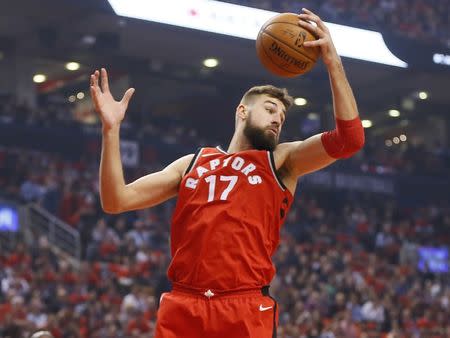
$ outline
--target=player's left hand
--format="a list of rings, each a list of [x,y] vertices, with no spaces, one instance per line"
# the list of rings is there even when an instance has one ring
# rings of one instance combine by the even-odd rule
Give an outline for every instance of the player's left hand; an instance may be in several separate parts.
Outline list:
[[[340,57],[337,52],[331,37],[330,31],[329,30],[319,16],[307,9],[303,8],[303,13],[299,14],[299,25],[309,31],[318,38],[314,41],[308,41],[304,42],[304,47],[320,47],[322,57],[323,61],[327,67],[341,62]]]

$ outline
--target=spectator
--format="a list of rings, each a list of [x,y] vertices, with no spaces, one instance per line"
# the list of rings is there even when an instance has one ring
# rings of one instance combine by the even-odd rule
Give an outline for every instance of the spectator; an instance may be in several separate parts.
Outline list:
[[[34,329],[42,329],[47,327],[48,322],[48,318],[47,314],[42,311],[43,310],[43,306],[40,299],[37,297],[32,299],[31,298],[29,310],[26,319],[33,324]]]
[[[363,319],[367,321],[371,321],[382,324],[385,320],[385,310],[383,305],[379,297],[380,296],[375,295],[373,296],[372,296],[370,300],[366,301],[362,307],[361,311]]]

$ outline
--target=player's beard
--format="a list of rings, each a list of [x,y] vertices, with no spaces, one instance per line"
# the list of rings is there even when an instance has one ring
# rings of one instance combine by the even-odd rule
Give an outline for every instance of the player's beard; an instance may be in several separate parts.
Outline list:
[[[264,150],[273,151],[276,147],[278,143],[278,137],[272,134],[267,130],[258,127],[252,124],[251,117],[250,115],[245,125],[243,132],[254,149],[260,150]]]

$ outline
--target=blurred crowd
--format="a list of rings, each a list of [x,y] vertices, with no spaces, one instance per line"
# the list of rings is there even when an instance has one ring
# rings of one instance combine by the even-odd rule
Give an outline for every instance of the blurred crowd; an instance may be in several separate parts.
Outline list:
[[[450,150],[438,142],[428,145],[421,143],[415,144],[411,142],[398,145],[393,144],[392,146],[388,147],[382,144],[382,140],[371,139],[369,136],[363,150],[357,156],[338,164],[338,166],[366,173],[381,175],[400,175],[405,176],[410,175],[414,176],[443,177],[449,177],[450,173]]]
[[[325,21],[380,31],[387,31],[415,39],[440,42],[446,46],[450,46],[450,29],[449,25],[450,5],[448,1],[436,0],[351,0],[305,0],[301,1],[289,0],[278,1],[268,0],[225,0],[227,2],[281,12],[300,12],[301,8],[305,7],[316,12]]]
[[[426,144],[422,141],[418,142],[404,142],[386,147],[384,139],[366,137],[365,148],[356,156],[337,165],[355,172],[383,175],[415,175],[439,177],[450,177],[450,149],[437,142],[433,144]],[[183,147],[189,151],[195,150],[199,146],[215,145],[230,141],[228,131],[218,130],[214,140],[204,138],[200,129],[206,126],[189,125],[175,116],[168,115],[162,116],[149,113],[141,114],[134,112],[128,114],[122,125],[122,136],[129,135],[141,143],[157,141],[170,146]],[[100,127],[99,120],[88,124],[79,119],[77,115],[73,113],[73,108],[61,95],[55,95],[52,100],[48,100],[34,109],[25,104],[19,104],[13,97],[6,100],[0,100],[0,129],[3,123],[6,129],[11,124],[41,127],[63,128],[68,127],[80,130],[90,128],[92,132],[99,133]],[[283,140],[290,141],[298,138],[305,139],[311,135],[305,134],[300,128],[291,136],[288,129],[284,130],[282,136]]]
[[[439,275],[417,269],[417,247],[422,246],[449,246],[450,212],[448,200],[440,205],[425,205],[421,208],[400,207],[392,200],[371,195],[348,195],[344,193],[322,194],[307,192],[298,199],[284,230],[283,240],[275,258],[278,274],[272,286],[280,302],[281,337],[446,337],[450,335],[449,317],[450,282],[448,273]]]
[[[274,258],[278,272],[270,291],[278,301],[280,308],[279,338],[340,338],[387,337],[391,338],[448,337],[450,333],[450,273],[436,273],[427,268],[418,269],[418,247],[448,248],[450,244],[450,200],[430,203],[418,207],[411,207],[382,196],[352,192],[315,191],[302,189],[297,197],[283,229],[280,246]],[[50,330],[57,338],[78,337],[151,337],[155,324],[157,306],[161,293],[170,289],[165,273],[170,257],[168,238],[170,219],[174,204],[173,200],[155,208],[116,216],[105,215],[101,210],[98,197],[97,162],[69,161],[58,155],[18,149],[0,149],[0,197],[24,203],[36,202],[78,230],[82,238],[82,261],[79,266],[71,264],[71,260],[53,252],[46,237],[35,233],[28,236],[32,241],[20,240],[16,247],[0,247],[0,332],[2,337],[25,337],[27,333],[42,328]],[[126,171],[127,181],[143,174],[143,167]]]

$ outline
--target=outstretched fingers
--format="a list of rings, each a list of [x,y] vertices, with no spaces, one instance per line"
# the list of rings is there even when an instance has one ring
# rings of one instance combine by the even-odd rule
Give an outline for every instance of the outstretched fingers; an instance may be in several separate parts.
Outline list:
[[[97,70],[90,76],[90,91],[92,99],[94,103],[95,108],[98,109],[99,105],[99,100],[102,93],[98,83],[99,73]]]
[[[125,105],[125,107],[127,107],[131,98],[133,95],[135,91],[135,89],[133,88],[129,88],[125,93],[121,101],[121,103]]]
[[[99,81],[98,83],[99,76],[99,72],[98,70],[94,70],[96,71],[91,75],[90,80],[90,82],[91,86],[98,87],[99,87]]]
[[[101,88],[103,92],[105,92],[109,91],[109,85],[107,72],[105,68],[101,68]]]
[[[93,86],[91,86],[90,89],[91,97],[94,103],[94,106],[96,110],[98,110],[100,105],[99,98],[99,94],[100,96],[99,90],[97,89]]]

